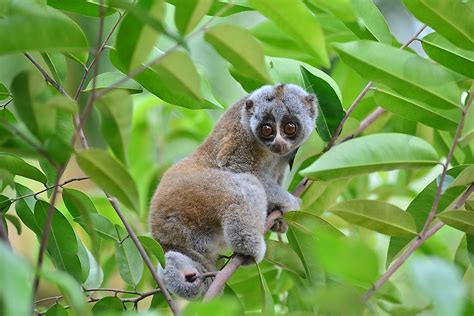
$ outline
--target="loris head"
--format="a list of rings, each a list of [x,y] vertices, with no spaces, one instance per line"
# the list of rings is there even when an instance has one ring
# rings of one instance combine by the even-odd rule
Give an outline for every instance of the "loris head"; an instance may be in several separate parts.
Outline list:
[[[274,86],[266,85],[251,93],[245,101],[243,108],[242,123],[249,127],[251,131],[260,144],[266,148],[271,152],[278,155],[285,155],[297,148],[307,139],[315,127],[315,118],[317,115],[316,96],[308,93],[298,86],[291,84],[282,84]]]

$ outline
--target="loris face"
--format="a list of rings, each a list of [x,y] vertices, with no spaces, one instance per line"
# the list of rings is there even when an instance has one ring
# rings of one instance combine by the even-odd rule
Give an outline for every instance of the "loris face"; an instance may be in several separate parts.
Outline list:
[[[250,94],[244,106],[242,118],[249,125],[252,132],[260,144],[273,153],[279,155],[285,155],[297,148],[306,140],[314,129],[315,125],[314,121],[317,114],[316,105],[316,96],[307,93],[301,88],[292,84],[283,84],[274,86],[264,86]]]

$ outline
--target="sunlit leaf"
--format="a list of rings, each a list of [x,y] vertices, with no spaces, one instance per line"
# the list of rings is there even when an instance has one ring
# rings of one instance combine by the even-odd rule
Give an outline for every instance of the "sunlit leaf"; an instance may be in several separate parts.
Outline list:
[[[258,264],[256,264],[257,269],[259,274],[259,278],[261,291],[262,313],[266,315],[274,315],[274,304],[272,296],[270,290],[263,274]]]
[[[467,77],[474,78],[474,52],[464,49],[459,48],[447,40],[438,33],[434,32],[422,38],[422,45],[425,52],[435,61]]]
[[[96,78],[96,87],[95,85],[96,90],[104,89],[121,80],[126,76],[122,74],[117,72],[107,72],[99,74]],[[116,89],[122,89],[126,90],[131,94],[142,93],[143,89],[139,84],[132,80],[128,80],[122,84],[114,87]],[[83,91],[86,92],[92,91],[93,85],[93,80],[91,80],[87,86]]]
[[[359,73],[364,78],[386,85],[401,95],[428,103],[433,107],[444,108],[451,108],[460,107],[460,89],[456,86],[453,75],[442,67],[434,64],[410,52],[376,42],[364,40],[346,43],[338,43],[333,45],[340,56],[345,63]]]
[[[474,167],[473,165],[469,165],[449,184],[449,188],[457,186],[461,186],[473,183],[474,181]]]
[[[324,35],[319,23],[315,17],[303,3],[301,0],[250,0],[249,4],[275,23],[279,27],[289,35],[293,37],[303,50],[312,55],[318,56],[323,66],[329,66],[329,60],[325,44]]]
[[[259,81],[262,85],[271,81],[265,67],[263,50],[257,40],[246,30],[238,26],[227,24],[221,24],[208,30],[205,35],[205,39],[225,58],[240,72]],[[237,41],[240,45],[234,45]]]
[[[402,0],[405,5],[415,17],[432,28],[454,44],[462,48],[470,50],[474,50],[474,28],[472,22],[474,19],[474,12],[466,1],[454,0],[434,0],[430,1],[422,0]]]
[[[132,210],[138,211],[139,207],[138,198],[138,193],[136,185],[134,181],[128,172],[122,164],[113,158],[105,151],[97,149],[89,149],[78,152],[77,157],[77,162],[86,174],[90,176],[92,180],[106,191],[119,199],[126,206]]]
[[[156,258],[161,266],[164,268],[165,266],[165,259],[164,250],[160,244],[154,239],[150,237],[146,236],[138,236],[139,241],[140,241],[144,248]]]
[[[382,14],[372,0],[351,0],[352,6],[358,18],[356,22],[362,24],[377,41],[387,44],[391,44],[391,35],[390,30]]]
[[[328,211],[333,213],[347,221],[365,228],[376,231],[389,236],[412,236],[416,234],[416,229],[415,222],[411,215],[405,212],[396,206],[385,202],[373,200],[349,200],[337,204],[331,207]]]
[[[30,51],[63,52],[76,52],[88,49],[87,39],[78,25],[66,15],[56,9],[46,6],[42,6],[32,1],[17,1],[9,0],[2,3],[3,16],[0,20],[0,37],[2,40],[0,43],[0,55]]]
[[[9,172],[13,174],[25,177],[42,183],[46,183],[47,181],[46,177],[40,170],[35,167],[30,165],[20,158],[16,156],[6,153],[0,153],[0,168]]]
[[[175,23],[178,30],[183,36],[191,32],[194,28],[206,14],[208,12],[214,1],[210,0],[175,0],[174,5],[176,6],[175,15]]]
[[[453,210],[449,211],[446,211],[439,214],[436,216],[439,218],[446,224],[467,233],[467,234],[474,235],[474,212],[469,211],[457,210]]]
[[[399,169],[426,167],[435,166],[438,162],[438,158],[436,153],[429,143],[419,138],[410,135],[391,133],[381,133],[358,138],[343,143],[333,148],[324,154],[309,167],[301,171],[301,174],[317,180],[332,180],[336,178],[347,177],[352,175],[363,174],[379,171]]]

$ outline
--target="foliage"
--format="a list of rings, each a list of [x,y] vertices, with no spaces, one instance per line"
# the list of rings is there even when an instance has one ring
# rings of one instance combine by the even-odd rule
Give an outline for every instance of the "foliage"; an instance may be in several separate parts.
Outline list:
[[[474,179],[474,112],[472,108],[474,67],[474,2],[455,0],[402,0],[411,15],[428,25],[403,45],[394,38],[382,14],[372,0],[257,0],[239,1],[211,0],[0,0],[0,307],[1,315],[29,315],[32,304],[39,315],[130,315],[146,311],[148,315],[176,314],[179,305],[183,315],[416,315],[472,315],[474,311],[474,201],[470,195]],[[175,303],[179,299],[157,289],[156,265],[165,265],[162,247],[147,233],[148,202],[165,169],[192,151],[206,138],[222,111],[248,91],[275,82],[297,83],[319,97],[319,114],[316,131],[297,154],[285,185],[302,199],[302,210],[283,215],[290,228],[285,236],[267,233],[267,255],[262,263],[238,269],[227,282],[223,295],[209,302]],[[28,245],[30,234],[37,236],[39,248]],[[423,51],[406,47],[420,40]]]

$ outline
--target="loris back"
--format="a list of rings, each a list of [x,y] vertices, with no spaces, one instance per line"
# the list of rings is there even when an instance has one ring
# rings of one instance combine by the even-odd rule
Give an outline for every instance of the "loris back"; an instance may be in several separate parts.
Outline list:
[[[264,226],[267,213],[277,208],[284,212],[299,209],[299,200],[280,187],[291,154],[307,139],[314,127],[314,119],[316,115],[315,98],[296,85],[263,86],[229,108],[221,118],[208,138],[195,152],[169,169],[162,178],[151,203],[150,223],[153,236],[166,250],[166,269],[161,268],[160,273],[171,291],[186,298],[201,297],[210,285],[211,279],[195,278],[198,274],[214,270],[218,254],[227,247],[240,254],[248,257],[247,263],[261,261],[265,253]],[[279,226],[276,230],[285,230],[285,226]]]

